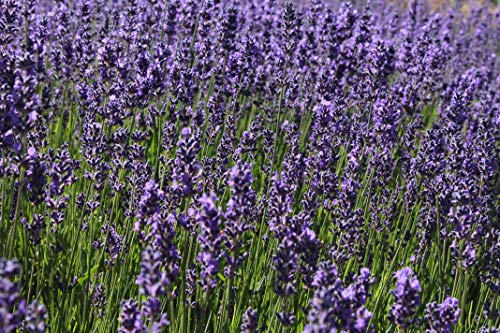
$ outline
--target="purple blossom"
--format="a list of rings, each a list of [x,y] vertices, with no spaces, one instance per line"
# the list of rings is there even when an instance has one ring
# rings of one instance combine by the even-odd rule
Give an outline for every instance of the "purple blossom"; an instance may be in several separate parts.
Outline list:
[[[270,229],[278,239],[282,239],[285,234],[285,232],[287,221],[292,210],[293,196],[292,198],[293,188],[284,174],[276,174],[272,176],[272,181],[270,197],[272,198],[271,204],[269,208],[269,227]]]
[[[222,247],[224,239],[223,235],[221,232],[221,220],[222,214],[220,210],[216,205],[217,198],[213,192],[209,195],[203,194],[201,198],[197,201],[202,205],[196,217],[197,222],[201,231],[198,237],[198,241],[200,245],[201,250],[197,257],[197,259],[201,266],[202,287],[213,289],[216,284],[216,275],[219,271],[220,260],[223,253]]]
[[[27,331],[33,333],[43,333],[47,331],[47,326],[45,322],[47,318],[47,311],[44,305],[35,302],[31,302],[26,308],[26,316],[21,326]]]
[[[447,297],[440,305],[435,302],[429,303],[426,306],[425,314],[425,318],[429,327],[426,331],[428,333],[451,333],[453,329],[453,325],[457,323],[461,312],[458,299],[450,297]]]
[[[161,254],[161,262],[167,275],[168,284],[174,283],[179,273],[179,262],[181,258],[175,242],[174,218],[172,215],[166,216],[164,214],[160,214],[159,218],[154,221],[151,232],[153,236],[152,244]]]
[[[138,214],[138,219],[145,219],[159,213],[161,201],[164,199],[164,195],[163,191],[159,189],[155,182],[152,180],[145,184],[143,195],[141,196],[140,203],[140,210]]]
[[[244,313],[242,319],[241,327],[240,329],[241,333],[254,333],[258,332],[258,320],[257,311],[249,307]]]
[[[403,328],[409,327],[413,322],[412,318],[416,312],[418,307],[421,303],[420,293],[421,291],[421,286],[418,278],[414,274],[412,268],[406,267],[396,272],[394,276],[397,280],[395,289],[391,291],[394,298],[394,303],[390,309],[390,313],[388,317],[391,322]]]
[[[156,250],[151,246],[149,246],[141,253],[141,270],[136,282],[140,287],[140,293],[146,296],[155,298],[161,295],[166,295],[166,290],[165,288],[169,282],[165,271],[162,271],[162,257],[160,252]]]
[[[273,259],[275,269],[277,273],[277,279],[275,282],[275,290],[278,295],[283,296],[290,296],[296,292],[296,276],[295,276],[299,269],[299,257],[293,240],[286,236],[280,243],[276,254]]]
[[[107,303],[106,302],[106,294],[104,285],[101,283],[97,283],[99,284],[94,285],[92,289],[91,298],[91,302],[93,307],[94,307],[98,317],[102,318],[105,314],[104,309]]]
[[[192,135],[192,129],[187,127],[181,130],[182,135],[177,144],[178,148],[177,152],[177,156],[174,162],[174,166],[173,179],[174,177],[173,187],[180,192],[181,197],[190,196],[199,190],[198,189],[197,180],[201,173],[201,169],[196,157],[201,149],[197,140],[196,135]]]
[[[248,255],[244,250],[241,238],[245,232],[254,228],[252,217],[254,210],[253,206],[256,201],[256,195],[251,186],[253,178],[249,164],[239,163],[230,170],[228,184],[231,189],[231,197],[228,202],[226,210],[224,214],[225,218],[225,241],[227,249],[227,257],[228,265],[227,274],[232,275],[235,269],[239,267],[243,261]]]
[[[27,219],[23,218],[22,222],[28,231],[30,240],[31,241],[33,245],[39,245],[41,241],[41,237],[42,232],[45,227],[45,217],[42,215],[38,214],[34,214],[32,217],[32,221],[28,222]]]
[[[142,320],[142,316],[139,309],[138,304],[135,300],[129,300],[125,301],[122,301],[121,305],[120,324],[119,333],[147,333],[148,331]]]
[[[145,229],[149,226],[158,223],[160,212],[160,208],[161,204],[165,197],[164,193],[153,180],[151,180],[145,184],[143,193],[140,199],[139,204],[139,211],[137,214],[138,219],[134,227],[135,231],[139,231],[141,239],[147,240],[151,237],[151,233],[148,234]]]
[[[349,285],[345,285],[338,274],[337,268],[334,264],[327,262],[322,262],[319,267],[313,279],[313,285],[315,289],[314,296],[310,303],[310,309],[307,316],[308,323],[302,332],[324,332],[337,331],[360,332],[373,331],[369,324],[372,314],[365,306],[369,292],[369,288],[375,280],[371,277],[369,269],[362,268],[359,275],[354,277],[353,282]]]
[[[43,202],[45,194],[46,176],[46,167],[44,163],[40,161],[40,159],[34,147],[29,147],[27,154],[27,164],[30,166],[26,172],[26,181],[25,186],[30,197],[30,201],[35,204],[39,204]]]

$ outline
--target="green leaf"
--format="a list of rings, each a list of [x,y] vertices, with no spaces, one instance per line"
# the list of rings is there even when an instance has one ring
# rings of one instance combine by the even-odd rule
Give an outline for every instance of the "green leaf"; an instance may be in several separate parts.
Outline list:
[[[85,274],[85,275],[81,277],[77,280],[77,284],[80,285],[87,281],[89,278],[89,274]],[[98,270],[99,269],[99,265],[98,264],[93,267],[92,267],[90,271],[90,275],[94,275]]]
[[[226,282],[226,278],[220,273],[218,273],[217,276],[224,282]]]

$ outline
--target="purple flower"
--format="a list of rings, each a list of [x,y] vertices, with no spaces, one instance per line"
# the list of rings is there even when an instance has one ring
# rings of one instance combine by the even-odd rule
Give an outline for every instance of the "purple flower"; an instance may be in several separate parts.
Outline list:
[[[138,279],[138,302],[124,301],[120,331],[161,331],[167,323],[162,307],[179,294],[176,311],[192,309],[187,329],[199,330],[230,318],[234,323],[245,309],[237,297],[254,291],[256,297],[247,303],[260,313],[277,299],[279,305],[264,320],[290,329],[319,332],[369,332],[373,330],[416,330],[417,323],[432,331],[450,331],[449,326],[436,324],[437,317],[456,324],[454,303],[428,304],[427,317],[418,317],[423,310],[417,277],[407,268],[396,273],[389,319],[383,317],[385,298],[370,300],[371,276],[368,270],[351,271],[362,263],[380,274],[387,261],[412,261],[427,282],[436,262],[426,255],[437,241],[446,248],[446,271],[470,284],[460,303],[482,301],[473,320],[494,323],[496,298],[500,292],[500,248],[498,195],[499,63],[498,50],[500,10],[484,1],[472,1],[465,14],[459,5],[437,10],[423,1],[341,1],[139,0],[0,0],[0,249],[23,255],[23,274],[1,278],[0,331],[45,331],[44,317],[63,332],[75,325],[71,317],[47,312],[37,303],[24,302],[20,294],[56,305],[62,293],[71,310],[88,316],[87,330],[105,327],[114,317],[99,308],[117,309],[103,293],[111,281],[121,281],[115,288],[131,285],[125,279]],[[106,269],[106,283],[88,275],[86,290],[65,276],[73,267],[80,276],[86,268]],[[454,287],[452,278],[440,275],[439,284],[429,283],[425,295],[435,295]],[[254,309],[244,314],[242,331],[257,330]],[[138,275],[113,277],[123,265],[132,265],[138,260]],[[261,263],[266,270],[264,277],[238,276]],[[90,309],[77,302],[80,291],[89,294]],[[278,295],[261,298],[270,283]],[[90,262],[74,264],[83,254]],[[56,287],[50,277],[39,275],[53,271]],[[370,304],[377,304],[376,313],[370,313]]]
[[[156,297],[167,294],[165,288],[169,281],[168,281],[166,272],[162,271],[162,259],[161,253],[149,245],[141,254],[141,270],[136,282],[140,287],[140,293],[149,297]]]
[[[164,327],[169,325],[166,315],[160,313],[160,303],[158,299],[153,297],[154,298],[148,298],[143,304],[142,311],[140,310],[137,302],[133,300],[122,301],[121,306],[122,307],[119,322],[120,320],[120,327],[118,330],[119,333],[160,333]]]
[[[216,205],[217,198],[213,192],[209,196],[205,194],[198,200],[201,204],[201,208],[198,213],[196,219],[201,231],[198,240],[201,250],[197,257],[198,262],[201,264],[201,275],[202,279],[201,283],[204,288],[214,288],[216,284],[215,276],[219,271],[220,260],[223,253],[222,245],[224,240],[223,234],[221,232],[221,219],[222,215],[220,210]]]
[[[39,245],[41,241],[41,236],[42,232],[45,227],[45,217],[42,215],[38,214],[34,214],[32,217],[32,221],[28,223],[27,219],[23,218],[22,222],[24,226],[25,226],[29,233],[29,238],[33,245]]]
[[[356,332],[374,332],[369,323],[372,317],[372,313],[366,309],[365,304],[367,300],[369,287],[373,284],[374,280],[370,275],[369,269],[363,268],[361,270],[359,276],[354,277],[353,282],[346,286],[340,278],[336,266],[328,262],[322,262],[315,275],[313,282],[315,290],[313,298],[310,302],[310,309],[307,316],[308,322],[303,331],[304,333],[341,331]]]
[[[421,290],[421,286],[419,280],[414,274],[412,268],[406,267],[396,272],[394,276],[397,280],[395,289],[391,291],[394,297],[394,303],[391,307],[388,317],[391,322],[403,328],[409,327],[413,322],[412,318],[421,302],[420,294]]]
[[[289,181],[284,174],[275,174],[272,178],[272,183],[270,192],[271,204],[269,208],[269,228],[278,239],[282,239],[285,236],[287,221],[290,217],[289,215],[292,211],[293,195],[293,188]]]
[[[164,191],[160,190],[154,181],[150,179],[145,185],[143,194],[140,200],[140,210],[138,214],[138,219],[145,219],[159,213],[160,211],[160,206],[161,202],[164,198]]]
[[[278,295],[285,296],[290,296],[296,292],[296,278],[295,276],[299,268],[299,257],[296,249],[296,245],[290,237],[286,237],[280,241],[277,252],[273,259],[275,269],[277,273],[277,279],[275,282],[275,290]]]
[[[289,326],[294,325],[296,317],[292,312],[282,311],[281,312],[277,312],[276,315],[279,320],[283,326]]]
[[[102,318],[105,314],[104,309],[107,303],[106,302],[106,294],[103,283],[98,283],[92,287],[91,300],[92,305],[95,309],[98,317]]]
[[[43,333],[47,331],[47,326],[45,322],[47,318],[47,312],[45,306],[36,302],[31,302],[26,308],[26,316],[22,324],[22,325],[27,332],[34,333]]]
[[[141,239],[148,241],[152,236],[151,231],[147,234],[145,229],[149,226],[158,223],[159,215],[160,217],[161,207],[160,207],[165,197],[165,195],[163,191],[159,189],[157,184],[152,179],[145,184],[143,193],[139,202],[139,211],[137,214],[138,219],[134,227],[135,231],[138,231]]]
[[[26,171],[26,176],[25,185],[31,201],[36,205],[42,203],[44,199],[45,195],[45,186],[47,183],[46,175],[47,169],[45,163],[41,162],[33,147],[28,150],[28,163],[29,167]]]
[[[165,214],[160,214],[158,218],[153,223],[151,233],[153,238],[152,243],[155,248],[161,253],[161,262],[167,276],[168,284],[174,283],[179,273],[179,262],[181,258],[175,242],[175,234],[174,223],[175,219],[173,215],[165,216]]]
[[[425,318],[429,328],[425,331],[428,333],[451,333],[453,329],[453,325],[457,323],[461,312],[458,299],[450,297],[448,297],[440,304],[435,303],[437,302],[427,303],[425,313]]]
[[[241,326],[240,331],[242,333],[254,333],[258,332],[258,320],[257,311],[249,307],[243,314]]]
[[[241,238],[245,232],[254,228],[252,217],[254,214],[254,207],[256,200],[256,195],[251,186],[253,179],[250,164],[239,163],[230,170],[228,184],[231,189],[231,197],[227,205],[225,213],[225,227],[224,229],[226,237],[227,256],[228,264],[226,271],[227,275],[232,275],[235,269],[239,267],[243,261],[249,254],[242,251],[243,244]]]
[[[122,301],[121,305],[120,324],[119,333],[148,333],[148,331],[142,320],[142,316],[139,309],[138,304],[135,300],[129,300],[125,301]]]
[[[174,162],[173,175],[174,182],[173,183],[173,187],[178,191],[180,196],[183,197],[191,196],[198,191],[198,187],[197,180],[200,176],[201,172],[200,166],[197,160],[197,156],[200,150],[199,142],[196,135],[192,135],[192,130],[187,127],[182,129],[182,135],[177,144],[178,147],[177,152],[177,156]]]

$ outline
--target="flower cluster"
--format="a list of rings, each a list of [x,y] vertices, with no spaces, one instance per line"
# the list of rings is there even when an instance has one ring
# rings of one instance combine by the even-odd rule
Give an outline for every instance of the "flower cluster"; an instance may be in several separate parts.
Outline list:
[[[453,325],[457,323],[460,316],[461,310],[458,303],[459,303],[458,299],[450,297],[447,297],[440,305],[435,302],[427,304],[425,312],[426,312],[425,317],[428,323],[429,327],[426,331],[428,333],[451,333],[453,329]]]
[[[197,259],[201,266],[201,283],[204,288],[214,288],[216,283],[215,277],[219,271],[220,260],[223,254],[222,246],[224,239],[221,227],[221,218],[222,214],[220,210],[216,205],[217,198],[213,192],[209,195],[204,194],[199,200],[201,207],[196,218],[201,230],[198,240],[202,251],[198,254]]]
[[[400,327],[405,328],[413,323],[412,317],[416,312],[418,307],[421,303],[421,287],[420,282],[411,268],[407,267],[396,272],[394,276],[397,279],[395,289],[391,291],[394,298],[394,304],[390,307],[389,320]]]
[[[347,285],[343,282],[339,275],[337,267],[333,264],[328,262],[322,262],[314,278],[313,284],[316,289],[313,299],[311,301],[311,309],[308,314],[308,323],[303,332],[311,333],[318,332],[343,331],[350,332],[361,332],[374,331],[369,325],[372,314],[365,306],[369,293],[369,288],[375,282],[368,269],[362,268],[359,275],[354,277],[352,283]]]

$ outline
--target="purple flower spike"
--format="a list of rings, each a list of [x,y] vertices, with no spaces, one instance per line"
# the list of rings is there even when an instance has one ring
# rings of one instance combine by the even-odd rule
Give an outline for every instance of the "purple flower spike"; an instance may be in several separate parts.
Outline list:
[[[142,253],[141,258],[141,271],[137,279],[137,283],[140,287],[141,294],[151,297],[155,297],[166,294],[165,286],[168,284],[167,274],[161,270],[162,261],[161,260],[161,252],[154,250],[152,246],[148,246]]]
[[[429,327],[426,331],[426,333],[451,333],[453,330],[453,325],[457,323],[461,313],[461,309],[459,307],[459,302],[457,298],[447,297],[440,305],[435,302],[427,304],[425,312],[425,318]]]
[[[231,188],[231,197],[227,205],[225,215],[225,229],[227,253],[226,257],[228,264],[225,274],[229,276],[233,274],[235,270],[239,267],[248,254],[242,250],[244,245],[241,238],[245,232],[254,228],[251,220],[254,213],[253,205],[256,203],[256,195],[251,186],[253,179],[250,164],[239,163],[230,170],[228,184]]]
[[[214,288],[216,283],[215,277],[219,270],[219,261],[223,253],[222,246],[224,239],[223,235],[221,232],[221,211],[216,205],[217,198],[213,192],[209,195],[203,194],[199,201],[202,206],[196,217],[198,223],[201,231],[198,240],[202,251],[198,254],[197,259],[201,265],[201,273],[202,279],[201,283],[204,288]]]
[[[47,317],[47,312],[45,306],[41,304],[35,303],[37,302],[32,302],[27,306],[26,311],[26,317],[23,323],[23,325],[27,332],[34,333],[42,333],[46,332],[47,327],[45,321]]]
[[[143,193],[140,200],[139,205],[139,211],[137,214],[138,219],[134,227],[135,231],[138,231],[141,239],[144,240],[148,240],[153,235],[149,234],[146,234],[144,230],[147,226],[157,223],[161,211],[160,207],[165,197],[164,193],[152,179],[145,184]]]
[[[420,293],[421,291],[421,286],[418,279],[411,268],[407,267],[396,272],[394,276],[397,280],[395,289],[391,291],[394,297],[394,303],[390,309],[390,313],[388,317],[391,322],[403,328],[409,327],[414,322],[411,318],[416,312],[417,308],[421,303]]]
[[[258,320],[257,311],[249,307],[244,313],[242,319],[241,329],[241,333],[254,333],[258,332],[257,327],[258,329]]]
[[[147,333],[148,331],[142,320],[142,317],[137,302],[133,300],[122,301],[122,309],[120,317],[120,323],[121,325],[118,331],[120,333]]]
[[[177,156],[174,161],[173,174],[173,187],[178,193],[180,197],[188,197],[198,192],[198,186],[197,182],[201,175],[201,168],[199,162],[198,164],[197,156],[200,150],[200,146],[198,140],[197,135],[193,135],[192,130],[187,127],[182,129],[182,135],[177,144],[178,147],[177,152]]]
[[[368,325],[373,315],[365,306],[368,295],[369,287],[373,284],[374,280],[371,276],[369,270],[365,268],[361,269],[359,276],[355,276],[352,283],[346,287],[338,274],[337,268],[334,264],[327,262],[322,262],[315,275],[313,281],[313,285],[316,289],[313,298],[310,303],[311,307],[307,317],[308,323],[302,332],[307,333],[338,332],[373,332],[373,328]]]

